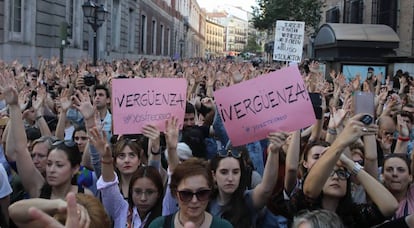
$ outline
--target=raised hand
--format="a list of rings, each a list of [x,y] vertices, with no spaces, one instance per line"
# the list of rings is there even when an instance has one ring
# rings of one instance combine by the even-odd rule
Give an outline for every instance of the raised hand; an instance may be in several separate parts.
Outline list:
[[[152,152],[156,152],[159,150],[160,140],[160,132],[156,126],[148,124],[149,125],[145,125],[142,130],[143,135],[149,139],[150,141],[151,148]]]
[[[174,117],[170,118],[172,119],[166,120],[165,135],[166,140],[167,148],[173,148],[175,149],[177,147],[179,131],[178,118]]]
[[[357,140],[362,136],[370,135],[374,135],[376,134],[378,130],[378,126],[374,124],[366,125],[362,122],[359,120],[365,115],[361,113],[354,116],[350,119],[347,122],[343,130],[337,138],[334,143],[338,141],[340,143],[343,145],[348,146]]]
[[[61,94],[60,97],[60,105],[62,109],[62,111],[66,113],[66,112],[72,105],[72,100],[70,98],[70,93],[69,89],[64,89]]]
[[[106,135],[105,131],[101,131],[99,130],[95,127],[94,127],[90,129],[89,130],[88,132],[90,136],[89,141],[97,150],[101,155],[103,157],[109,158],[108,157],[112,158],[112,153],[106,139],[107,138]]]
[[[287,133],[281,132],[273,132],[268,135],[269,143],[270,141],[269,148],[272,153],[276,153],[280,151],[278,150],[284,145],[285,141],[289,135]]]
[[[7,105],[18,105],[18,93],[17,93],[15,81],[12,73],[11,72],[6,70],[0,76],[0,91],[3,95]]]
[[[90,119],[94,117],[95,111],[95,110],[91,102],[90,97],[87,91],[80,91],[78,89],[73,97],[72,95],[73,107],[80,111],[84,118],[86,119]]]

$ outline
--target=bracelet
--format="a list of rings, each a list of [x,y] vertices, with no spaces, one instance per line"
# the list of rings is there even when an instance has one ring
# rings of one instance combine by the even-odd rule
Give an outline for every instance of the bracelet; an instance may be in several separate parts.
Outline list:
[[[355,162],[353,167],[352,170],[352,174],[356,176],[363,168],[359,163]]]
[[[328,128],[328,133],[332,135],[337,135],[337,133],[336,129],[330,128]]]
[[[152,149],[150,150],[152,155],[160,155],[161,153],[160,149],[159,148],[158,152],[153,152]]]
[[[410,137],[403,137],[399,136],[398,139],[399,140],[403,142],[405,142],[410,141]]]
[[[104,164],[112,165],[113,163],[113,158],[111,158],[110,161],[106,161],[103,159],[101,159],[101,163]]]

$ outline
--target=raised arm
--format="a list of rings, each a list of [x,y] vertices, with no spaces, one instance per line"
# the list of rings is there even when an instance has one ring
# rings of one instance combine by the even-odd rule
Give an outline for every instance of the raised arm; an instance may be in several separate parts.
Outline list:
[[[161,158],[160,145],[160,132],[156,126],[152,125],[147,125],[143,127],[143,135],[148,138],[148,165],[156,167],[158,170],[160,167]]]
[[[101,170],[101,175],[104,181],[106,182],[110,182],[114,181],[116,177],[114,171],[114,167],[112,153],[109,145],[106,140],[106,135],[104,131],[103,130],[101,134],[95,126],[94,128],[93,128],[89,130],[90,138],[90,142],[96,149],[101,155],[101,161],[102,165]]]
[[[375,136],[376,135],[365,135],[367,136],[363,136],[365,154],[364,159],[364,167],[365,171],[373,177],[377,179],[378,177],[378,165],[377,146]]]
[[[40,190],[43,185],[45,181],[42,175],[34,165],[29,152],[27,148],[27,140],[21,112],[18,103],[18,95],[13,83],[13,79],[4,75],[0,75],[0,90],[5,96],[5,100],[9,107],[10,117],[10,124],[9,135],[8,135],[10,143],[7,144],[7,149],[15,153],[16,157],[16,162],[18,170],[19,176],[21,177],[22,183],[25,189],[30,195],[32,197],[38,197],[40,193]]]
[[[299,164],[300,156],[300,131],[298,130],[291,135],[291,139],[289,145],[286,157],[285,166],[285,176],[284,183],[285,189],[288,193],[289,195],[296,185],[297,179],[297,173]]]
[[[267,160],[264,171],[263,176],[262,182],[253,189],[252,199],[253,201],[253,206],[257,209],[262,209],[271,196],[274,186],[277,182],[279,163],[279,152],[287,137],[287,133],[274,132],[276,133],[270,133],[268,137],[270,143],[268,147],[268,155]]]
[[[60,105],[61,111],[60,109],[59,117],[55,133],[55,135],[58,139],[63,140],[64,140],[64,133],[66,125],[67,118],[66,114],[69,108],[71,107],[72,103],[72,102],[69,95],[69,89],[64,89],[61,94],[59,99]]]
[[[37,96],[32,98],[32,102],[34,110],[36,114],[36,122],[38,126],[42,136],[51,136],[52,134],[48,125],[43,115],[44,113],[44,102],[47,96],[45,87],[43,85],[39,87],[38,86],[37,95]]]
[[[341,133],[320,159],[318,160],[309,172],[305,180],[303,188],[304,194],[308,197],[315,199],[319,196],[325,183],[326,182],[340,157],[344,149],[350,145],[362,136],[365,135],[374,135],[377,131],[377,126],[373,124],[369,125],[365,125],[359,120],[364,114],[359,114],[350,119],[349,119],[345,127]]]
[[[179,159],[177,153],[178,136],[179,132],[178,120],[176,117],[172,117],[172,118],[166,121],[166,130],[165,135],[167,147],[168,155],[168,166],[169,172],[173,173],[173,172],[178,164],[179,163]]]
[[[358,165],[353,161],[346,156],[341,154],[340,160],[345,166],[348,170],[352,170],[352,172],[358,180],[362,185],[372,201],[378,206],[378,208],[385,217],[389,217],[393,215],[399,206],[398,202],[394,196],[386,189],[384,185],[377,181],[377,179],[369,174],[363,169],[360,169]]]

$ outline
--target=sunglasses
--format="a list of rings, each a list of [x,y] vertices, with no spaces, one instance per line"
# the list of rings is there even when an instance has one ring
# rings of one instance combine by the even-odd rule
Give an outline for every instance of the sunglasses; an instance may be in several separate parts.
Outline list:
[[[66,147],[71,148],[75,147],[77,146],[76,142],[75,142],[71,140],[58,140],[54,142],[53,142],[52,146],[55,147],[60,146],[58,145],[64,144]]]
[[[205,201],[209,199],[211,191],[210,189],[204,189],[206,190],[201,190],[196,192],[186,191],[188,190],[178,191],[178,194],[181,201],[185,202],[189,202],[193,199],[194,195],[195,195],[198,201]]]
[[[333,170],[330,176],[333,177],[335,173],[337,175],[340,180],[346,180],[350,177],[350,173],[346,171],[341,169],[336,169],[338,170]]]
[[[223,149],[218,151],[218,155],[221,157],[230,157],[230,156],[237,159],[241,157],[241,152],[237,151],[239,150],[231,149],[226,149],[228,150]]]

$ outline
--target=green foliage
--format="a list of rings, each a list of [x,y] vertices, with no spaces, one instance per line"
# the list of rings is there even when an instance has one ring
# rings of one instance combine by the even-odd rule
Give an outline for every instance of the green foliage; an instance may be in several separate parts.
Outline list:
[[[321,17],[321,9],[324,5],[323,0],[256,0],[258,7],[253,7],[253,24],[257,29],[262,30],[270,30],[274,29],[277,20],[304,21],[308,31],[311,30],[316,31],[319,25]]]
[[[246,46],[245,47],[243,51],[246,52],[261,52],[261,47],[257,42],[257,36],[255,35],[249,35],[248,41]]]

